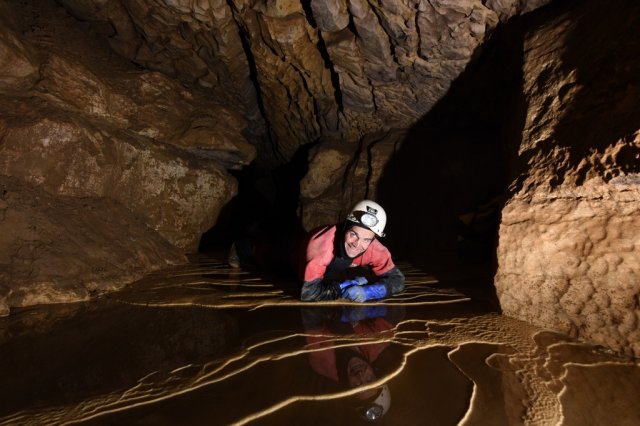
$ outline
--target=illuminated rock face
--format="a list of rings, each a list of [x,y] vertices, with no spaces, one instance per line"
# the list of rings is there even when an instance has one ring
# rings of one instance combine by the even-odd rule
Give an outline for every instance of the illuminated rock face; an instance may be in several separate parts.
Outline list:
[[[225,169],[238,169],[255,159],[255,149],[241,133],[247,128],[244,118],[230,109],[217,104],[160,73],[137,69],[84,32],[82,27],[53,3],[41,3],[32,11],[27,3],[24,8],[11,9],[9,3],[1,3],[0,21],[0,176],[19,179],[21,183],[4,189],[1,225],[8,232],[0,245],[1,311],[6,313],[9,306],[23,306],[36,303],[72,301],[120,287],[145,273],[184,259],[182,253],[196,250],[201,234],[214,225],[221,208],[236,194],[237,182]],[[74,205],[79,213],[57,225],[55,219],[63,217]],[[47,194],[36,196],[25,206],[26,193],[38,194],[43,191]],[[28,219],[30,214],[49,215],[49,220]],[[96,220],[102,215],[103,227]]]
[[[608,346],[630,355],[640,356],[640,115],[638,79],[640,43],[635,35],[640,13],[636,4],[624,14],[615,14],[593,2],[558,18],[539,26],[525,37],[524,94],[528,102],[522,141],[517,151],[520,177],[513,182],[514,194],[502,212],[498,253],[499,267],[495,281],[502,308],[506,314]]]
[[[310,154],[309,173],[300,181],[302,212],[301,221],[308,230],[329,223],[336,223],[344,219],[353,205],[358,201],[365,198],[378,199],[378,185],[387,164],[402,144],[407,132],[403,130],[392,130],[392,131],[375,133],[367,136],[355,147],[343,144],[338,141],[328,141],[317,146]]]
[[[374,4],[363,0],[265,1],[175,1],[160,3],[152,0],[116,1],[111,2],[63,0],[63,4],[75,15],[106,27],[105,33],[115,51],[147,68],[157,70],[197,84],[213,96],[243,109],[255,135],[262,133],[266,123],[273,145],[259,147],[261,160],[278,161],[290,158],[300,145],[336,135],[344,142],[354,144],[362,137],[374,132],[409,126],[428,111],[447,91],[450,85],[499,22],[544,5],[548,0],[506,1],[383,1]]]
[[[241,117],[226,108],[213,104],[159,73],[137,71],[115,58],[109,58],[97,43],[84,42],[79,28],[72,28],[73,20],[52,11],[49,20],[43,23],[32,17],[36,30],[26,33],[25,50],[33,51],[32,69],[37,71],[12,84],[10,80],[0,88],[7,96],[2,105],[2,137],[0,173],[17,177],[59,195],[107,197],[118,201],[146,219],[147,223],[177,246],[192,250],[196,248],[200,234],[212,226],[218,209],[236,193],[236,183],[223,168],[238,168],[254,159],[255,150],[240,133],[246,124]],[[60,37],[53,47],[42,41],[50,37]],[[3,29],[8,38],[17,34],[6,25]],[[67,31],[63,38],[60,27]],[[25,80],[33,82],[25,88]]]
[[[52,303],[63,303],[85,300],[108,291],[116,290],[152,271],[185,261],[183,254],[157,233],[153,231],[137,216],[120,204],[107,198],[54,196],[39,187],[30,185],[18,179],[0,175],[0,266],[0,314],[5,315],[9,313],[9,308]]]

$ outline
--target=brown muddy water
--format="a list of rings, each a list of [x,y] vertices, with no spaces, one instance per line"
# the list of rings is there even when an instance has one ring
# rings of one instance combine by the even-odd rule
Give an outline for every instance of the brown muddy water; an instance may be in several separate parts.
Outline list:
[[[383,412],[379,424],[400,425],[605,425],[640,425],[640,363],[498,314],[488,304],[475,301],[425,273],[405,264],[399,265],[408,278],[406,292],[385,302],[365,305],[342,303],[303,303],[297,300],[292,281],[230,269],[217,258],[198,256],[190,264],[152,275],[126,289],[90,302],[25,309],[0,320],[0,424],[213,425],[241,424],[290,425],[347,425],[365,423],[362,414],[376,402]]]

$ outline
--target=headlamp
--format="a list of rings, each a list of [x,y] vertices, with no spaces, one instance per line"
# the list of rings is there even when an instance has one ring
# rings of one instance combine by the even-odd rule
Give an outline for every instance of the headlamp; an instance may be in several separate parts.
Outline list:
[[[375,421],[381,418],[383,414],[383,409],[380,405],[374,404],[374,405],[367,409],[365,412],[364,416],[367,421]]]
[[[363,213],[360,218],[360,222],[364,225],[368,227],[372,227],[376,225],[378,222],[378,218],[375,216],[371,214],[367,213]]]

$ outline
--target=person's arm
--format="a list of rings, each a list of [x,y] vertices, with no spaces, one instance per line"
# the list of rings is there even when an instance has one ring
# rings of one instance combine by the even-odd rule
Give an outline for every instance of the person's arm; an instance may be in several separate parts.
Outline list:
[[[393,268],[379,276],[377,281],[371,284],[355,287],[350,287],[345,290],[342,296],[352,301],[361,302],[380,299],[392,296],[392,295],[402,291],[404,288],[404,275],[400,272],[398,268],[394,266]]]
[[[378,278],[378,282],[384,285],[386,289],[386,297],[403,291],[404,287],[405,278],[401,271],[395,266],[392,269],[382,274]]]
[[[324,278],[320,278],[304,282],[301,291],[301,300],[306,301],[333,300],[341,298],[344,290],[349,287],[356,286],[362,286],[367,284],[367,279],[361,276],[349,279],[341,282]]]
[[[300,297],[302,301],[311,301],[332,300],[339,299],[341,295],[340,283],[334,280],[329,280],[324,277],[327,267],[331,262],[333,258],[333,249],[335,233],[335,226],[322,228],[311,237],[306,246],[306,262],[303,275],[303,283]]]
[[[340,283],[335,281],[322,278],[318,278],[310,281],[306,281],[303,283],[300,296],[302,301],[310,301],[333,300],[341,298],[341,292]]]
[[[372,245],[371,249],[368,255],[367,262],[377,277],[376,281],[370,284],[357,287],[350,287],[344,290],[342,297],[352,301],[361,303],[366,301],[382,299],[393,295],[400,292],[404,289],[404,285],[405,277],[394,264],[388,250],[380,244]]]

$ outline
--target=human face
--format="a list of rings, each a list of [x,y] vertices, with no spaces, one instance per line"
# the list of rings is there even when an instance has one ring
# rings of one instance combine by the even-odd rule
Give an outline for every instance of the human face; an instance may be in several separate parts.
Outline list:
[[[357,226],[353,226],[345,231],[344,241],[345,253],[351,258],[357,257],[364,253],[375,238],[375,234],[373,231]]]
[[[362,359],[358,357],[352,357],[347,364],[347,378],[350,386],[353,388],[373,382],[378,379],[372,367]],[[361,392],[357,395],[358,399],[366,399],[374,395],[377,391],[377,389],[372,389]]]

